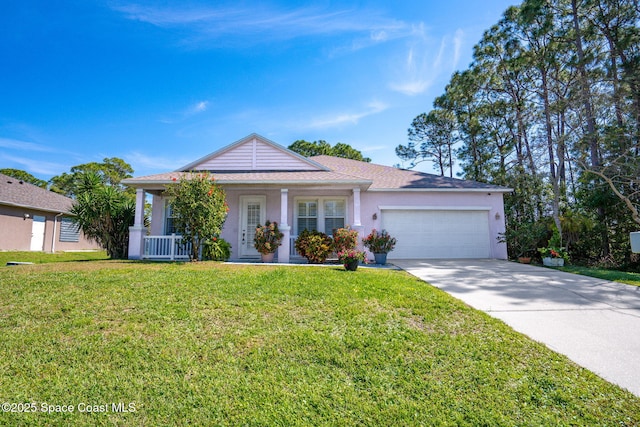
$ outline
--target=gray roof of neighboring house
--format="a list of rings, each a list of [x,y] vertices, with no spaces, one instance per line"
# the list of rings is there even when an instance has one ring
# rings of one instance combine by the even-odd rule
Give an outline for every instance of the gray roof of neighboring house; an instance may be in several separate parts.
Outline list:
[[[0,204],[50,212],[61,213],[68,213],[73,204],[73,200],[67,197],[0,173]]]

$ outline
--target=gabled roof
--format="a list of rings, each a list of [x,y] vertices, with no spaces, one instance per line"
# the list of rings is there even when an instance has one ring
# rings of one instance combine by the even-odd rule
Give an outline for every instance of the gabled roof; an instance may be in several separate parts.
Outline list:
[[[11,206],[58,213],[68,213],[73,204],[73,200],[67,197],[3,174],[0,174],[0,204]]]
[[[334,171],[355,177],[373,181],[368,191],[413,190],[458,190],[481,191],[510,192],[508,188],[474,181],[452,178],[410,170],[403,169],[359,161],[324,155],[310,157],[315,161]]]
[[[317,163],[257,134],[253,133],[250,135],[178,169],[177,171],[185,172],[194,171],[213,171],[217,172],[242,171],[309,171],[328,170],[323,166]]]
[[[324,155],[306,158],[256,134],[252,134],[232,144],[172,172],[127,179],[121,183],[135,187],[157,190],[179,178],[187,177],[191,171],[210,171],[220,185],[281,185],[335,186],[356,186],[368,191],[480,191],[511,192],[508,188],[472,181],[444,177],[431,174]]]

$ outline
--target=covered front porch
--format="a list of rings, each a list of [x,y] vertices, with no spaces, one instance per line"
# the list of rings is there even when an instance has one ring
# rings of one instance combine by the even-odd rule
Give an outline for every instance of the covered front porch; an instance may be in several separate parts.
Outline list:
[[[278,226],[284,235],[282,243],[277,252],[275,261],[280,263],[299,262],[303,260],[296,252],[294,244],[299,232],[305,229],[315,229],[331,235],[334,229],[349,226],[362,236],[361,205],[360,195],[364,185],[339,185],[334,185],[288,186],[286,188],[267,185],[246,186],[222,185],[225,190],[229,212],[220,237],[230,243],[232,247],[231,261],[245,261],[260,260],[260,255],[253,246],[256,225],[270,221],[278,221]],[[129,259],[164,260],[172,261],[189,259],[190,248],[180,244],[181,237],[173,227],[172,215],[169,199],[163,195],[164,186],[151,187],[136,189],[136,205],[135,224],[130,228]],[[151,200],[151,219],[149,228],[144,226],[144,210],[146,200]]]

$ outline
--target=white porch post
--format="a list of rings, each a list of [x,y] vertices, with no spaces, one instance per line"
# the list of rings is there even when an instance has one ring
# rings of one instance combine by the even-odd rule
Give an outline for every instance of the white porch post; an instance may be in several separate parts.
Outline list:
[[[288,189],[281,189],[281,214],[279,228],[283,235],[282,245],[278,249],[278,263],[288,263],[290,260],[290,231],[291,227],[288,223]]]
[[[353,209],[354,215],[352,228],[357,231],[360,238],[365,237],[362,236],[363,228],[361,221],[361,200],[360,198],[361,192],[360,188],[353,188]],[[360,242],[357,243],[360,245]]]
[[[146,233],[146,229],[144,226],[144,212],[145,190],[140,188],[136,190],[136,204],[134,220],[134,225],[129,227],[129,238],[128,259],[142,259],[144,246],[143,240]]]
[[[361,204],[360,195],[361,191],[360,188],[353,188],[354,204],[354,218],[353,225],[354,227],[358,227],[362,226],[361,221]]]

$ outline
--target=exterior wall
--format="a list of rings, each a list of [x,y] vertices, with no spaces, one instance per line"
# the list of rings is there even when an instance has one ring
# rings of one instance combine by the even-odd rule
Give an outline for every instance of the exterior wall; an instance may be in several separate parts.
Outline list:
[[[380,229],[382,216],[381,207],[390,206],[440,207],[453,209],[475,207],[488,208],[491,248],[491,257],[501,259],[507,259],[506,245],[497,241],[497,236],[505,230],[503,199],[502,193],[472,192],[448,193],[444,192],[373,192],[361,191],[361,227],[354,227],[354,197],[352,189],[340,189],[310,190],[293,186],[288,188],[287,216],[292,236],[296,235],[294,216],[296,201],[303,198],[328,197],[344,197],[347,203],[346,224],[357,230],[362,238],[374,228]],[[232,246],[231,261],[240,259],[239,253],[240,239],[240,203],[241,196],[264,196],[266,200],[266,220],[280,222],[281,189],[277,188],[273,189],[258,188],[230,189],[226,188],[226,193],[229,212],[221,237],[228,241]],[[164,230],[164,199],[159,196],[153,196],[153,214],[151,228],[151,235],[162,235]]]
[[[362,192],[361,197],[361,216],[363,228],[367,234],[372,228],[381,229],[382,207],[387,206],[396,206],[435,207],[451,209],[475,207],[488,207],[491,250],[491,258],[507,259],[507,251],[506,244],[498,242],[498,236],[505,231],[505,219],[502,193],[476,192],[458,192],[454,193],[438,192]]]
[[[229,212],[221,236],[232,245],[232,251],[231,260],[240,259],[239,248],[240,244],[241,196],[264,196],[266,200],[265,220],[280,222],[281,214],[281,189],[254,189],[246,188],[244,189],[226,189],[226,200],[229,207]],[[308,190],[292,187],[288,192],[287,216],[292,236],[294,236],[294,222],[295,201],[299,198],[328,197],[345,197],[347,204],[347,224],[353,224],[353,195],[351,190]],[[153,196],[151,235],[160,235],[164,234],[165,197]]]
[[[60,224],[61,216],[55,218],[57,214],[30,209],[5,206],[0,206],[0,250],[12,250],[29,251],[30,249],[33,221],[33,215],[43,216],[46,218],[43,251],[52,252],[52,247],[57,251],[100,249],[97,244],[86,239],[81,232],[80,237],[78,242],[60,242]],[[54,223],[56,235],[54,241],[53,237]],[[24,214],[29,214],[29,218],[25,218]]]

